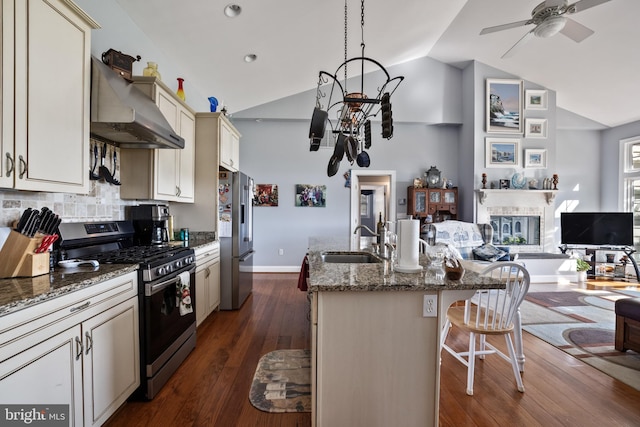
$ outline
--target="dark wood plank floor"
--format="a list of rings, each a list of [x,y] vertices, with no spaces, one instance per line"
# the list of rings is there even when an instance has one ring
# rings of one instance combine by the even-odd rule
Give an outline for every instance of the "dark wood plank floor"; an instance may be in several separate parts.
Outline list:
[[[297,274],[255,274],[254,292],[239,311],[214,312],[199,328],[197,347],[152,402],[128,402],[108,421],[107,426],[254,426],[277,427],[311,426],[310,413],[269,414],[255,409],[248,400],[248,393],[257,362],[263,354],[276,349],[309,348],[308,304],[305,293],[297,290]],[[473,397],[465,394],[466,370],[449,353],[443,352],[441,384],[440,426],[451,426],[640,426],[640,392],[610,377],[525,332],[524,337],[526,360],[524,379],[526,393],[518,393],[510,366],[497,356],[491,356],[477,364]],[[447,342],[454,346],[464,345],[462,336],[453,329]]]

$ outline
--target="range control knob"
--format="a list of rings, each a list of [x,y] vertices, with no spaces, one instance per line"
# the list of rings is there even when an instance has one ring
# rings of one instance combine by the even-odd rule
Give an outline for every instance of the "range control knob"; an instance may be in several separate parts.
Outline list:
[[[175,266],[178,270],[182,265],[182,260],[179,260],[175,262]]]
[[[162,276],[166,274],[166,270],[165,267],[159,267],[156,271],[156,272],[158,276]]]

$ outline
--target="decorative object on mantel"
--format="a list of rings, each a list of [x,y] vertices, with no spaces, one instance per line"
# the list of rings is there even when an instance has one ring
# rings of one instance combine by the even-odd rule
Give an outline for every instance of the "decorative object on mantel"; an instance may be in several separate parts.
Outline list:
[[[553,190],[557,190],[558,179],[558,175],[557,174],[553,174]]]
[[[347,0],[345,0],[344,11],[344,62],[339,66],[334,74],[323,71],[319,72],[314,116],[319,116],[318,112],[324,113],[319,130],[312,117],[309,135],[310,141],[310,151],[317,151],[320,141],[324,136],[324,129],[327,122],[331,126],[331,131],[335,136],[336,145],[341,144],[346,145],[348,141],[352,141],[355,151],[349,160],[351,165],[363,148],[369,148],[371,144],[371,125],[370,118],[376,116],[381,112],[382,138],[391,139],[393,135],[393,123],[391,107],[391,96],[405,77],[401,76],[391,78],[384,67],[376,60],[365,57],[364,28],[364,0],[361,0],[361,56],[348,59],[347,50],[347,29],[348,17]],[[365,65],[378,67],[386,77],[385,81],[377,82],[369,82],[369,88],[376,88],[377,92],[374,97],[366,95],[364,85],[364,74]],[[361,72],[359,86],[356,90],[348,90],[347,86],[348,76],[347,66],[351,63],[359,66]],[[340,162],[334,154],[329,161],[329,165]],[[335,125],[329,117],[337,117]],[[368,167],[369,162],[364,161],[361,166]],[[377,74],[372,72],[367,72],[367,76],[372,76]],[[340,82],[340,76],[344,72],[344,80]],[[326,105],[322,105],[321,100],[326,100]],[[333,169],[328,167],[328,176],[329,172]]]
[[[482,189],[486,189],[487,177],[486,173],[482,173]]]
[[[177,95],[181,100],[185,101],[186,99],[183,87],[184,78],[177,78],[178,84],[178,88],[176,92]]]
[[[538,188],[538,181],[536,178],[532,178],[528,181],[529,189],[532,190],[537,190]]]
[[[516,173],[512,176],[511,181],[511,186],[515,189],[524,189],[527,184],[527,181],[525,176],[521,173]]]

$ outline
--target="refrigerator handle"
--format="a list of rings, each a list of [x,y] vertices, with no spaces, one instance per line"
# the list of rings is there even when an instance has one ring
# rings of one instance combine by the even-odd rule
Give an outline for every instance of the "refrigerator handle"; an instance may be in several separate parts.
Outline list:
[[[247,227],[247,234],[245,240],[252,243],[253,237],[253,204],[254,184],[253,179],[249,179],[248,197],[247,201],[249,205],[248,204],[247,211],[247,218],[248,222]]]

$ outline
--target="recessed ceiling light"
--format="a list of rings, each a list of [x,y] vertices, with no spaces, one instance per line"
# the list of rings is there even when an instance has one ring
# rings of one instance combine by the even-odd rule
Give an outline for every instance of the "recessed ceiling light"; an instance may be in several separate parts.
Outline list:
[[[247,54],[246,56],[245,54],[244,61],[248,63],[249,63],[253,62],[257,60],[257,55],[253,54]]]
[[[242,9],[239,5],[235,4],[228,4],[224,9],[224,14],[228,17],[232,18],[236,17],[241,14]]]

